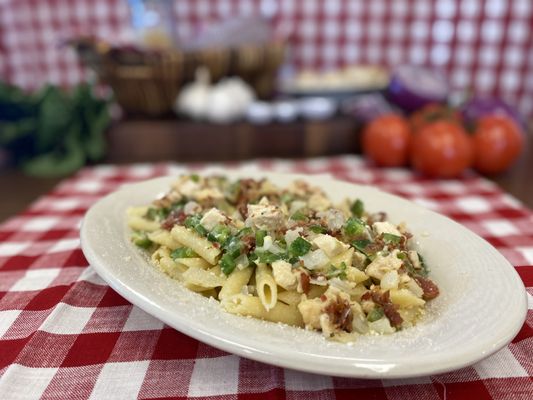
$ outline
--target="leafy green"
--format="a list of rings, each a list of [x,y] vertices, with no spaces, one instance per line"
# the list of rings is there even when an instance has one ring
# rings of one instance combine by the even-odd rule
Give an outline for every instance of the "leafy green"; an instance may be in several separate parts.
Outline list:
[[[350,210],[354,216],[360,218],[363,216],[364,212],[364,204],[360,199],[356,199],[352,204],[350,208]]]
[[[282,255],[273,253],[269,251],[260,252],[256,251],[254,254],[253,261],[257,263],[263,263],[270,264],[283,258]]]
[[[195,214],[190,216],[189,216],[185,219],[184,224],[185,227],[195,230],[199,235],[203,236],[207,236],[208,232],[206,228],[201,225],[200,221],[202,218],[201,214]]]
[[[302,256],[309,252],[312,246],[311,243],[301,237],[297,237],[290,245],[289,248],[289,253],[293,256]]]
[[[356,236],[361,234],[364,233],[365,229],[365,225],[363,221],[362,221],[358,218],[354,217],[350,217],[346,222],[343,227],[344,231],[345,234],[349,236]]]
[[[16,165],[29,174],[39,176],[58,176],[67,175],[84,165],[88,161],[97,161],[105,155],[105,142],[104,133],[110,121],[110,115],[108,111],[109,100],[96,97],[91,86],[87,84],[81,84],[69,92],[52,85],[44,86],[41,90],[29,94],[14,86],[0,82],[0,145],[10,152]]]
[[[220,265],[222,272],[226,275],[232,274],[231,273],[236,267],[236,263],[235,258],[231,257],[231,255],[227,253],[221,257],[220,261]]]
[[[182,247],[174,250],[170,253],[170,255],[173,259],[182,258],[190,258],[199,257],[198,254],[188,247]]]
[[[220,245],[224,245],[229,238],[231,234],[231,232],[230,228],[224,225],[219,224],[214,227],[212,231],[207,234],[207,239],[211,241],[212,242],[216,242],[222,244]]]
[[[264,239],[266,235],[267,237],[267,231],[263,230],[257,230],[255,234],[256,247],[262,247],[264,244]]]

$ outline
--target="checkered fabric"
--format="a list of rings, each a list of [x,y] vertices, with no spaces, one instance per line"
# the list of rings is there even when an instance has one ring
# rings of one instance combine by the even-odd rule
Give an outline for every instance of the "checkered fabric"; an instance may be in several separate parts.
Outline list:
[[[454,87],[462,90],[471,88],[478,92],[499,96],[516,105],[527,115],[533,114],[533,3],[528,0],[257,0],[174,0],[176,25],[181,38],[185,39],[213,21],[232,15],[271,14],[277,34],[290,34],[293,62],[296,67],[329,68],[355,63],[379,64],[392,67],[402,63],[424,64],[440,68],[447,73],[449,80]],[[61,48],[58,44],[66,38],[81,34],[91,34],[118,42],[132,36],[129,30],[129,13],[126,0],[2,0],[0,6],[0,75],[26,88],[36,88],[46,81],[70,85],[87,77],[87,72],[81,69],[72,50]]]
[[[0,225],[0,399],[52,398],[56,399],[113,398],[202,398],[243,399],[267,398],[318,399],[368,398],[377,399],[532,399],[533,390],[533,213],[489,181],[471,173],[458,180],[427,180],[401,169],[376,169],[354,155],[297,161],[267,160],[225,165],[224,167],[306,173],[328,173],[347,181],[374,185],[447,215],[484,237],[514,265],[527,287],[529,302],[527,321],[511,344],[489,358],[470,367],[446,374],[401,380],[362,380],[313,375],[275,367],[231,355],[194,340],[165,325],[125,300],[115,292],[88,266],[80,248],[79,226],[85,212],[96,201],[122,184],[163,175],[183,173],[184,167],[198,169],[207,166],[167,164],[122,166],[101,166],[84,169],[33,204],[28,210]]]

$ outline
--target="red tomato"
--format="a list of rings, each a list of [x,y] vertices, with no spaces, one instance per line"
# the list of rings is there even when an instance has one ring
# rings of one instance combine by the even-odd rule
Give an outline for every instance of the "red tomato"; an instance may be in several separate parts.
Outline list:
[[[410,127],[406,119],[400,115],[394,114],[387,114],[377,118],[368,124],[363,131],[362,142],[363,152],[378,165],[383,166],[400,166],[405,165],[408,159],[409,146],[411,137]]]
[[[441,104],[435,103],[431,103],[411,114],[409,119],[413,133],[417,132],[426,125],[440,120],[444,120],[452,122],[461,123],[462,119],[460,114],[457,110]]]
[[[524,140],[523,134],[517,124],[509,118],[501,115],[489,115],[478,119],[473,139],[475,151],[474,167],[480,172],[488,174],[492,174],[504,171],[517,159],[521,152]]]
[[[435,177],[447,178],[454,177],[458,175],[471,165],[473,157],[473,149],[471,139],[460,125],[442,120],[424,126],[418,133],[413,136],[411,156],[411,162],[416,169],[424,174]]]

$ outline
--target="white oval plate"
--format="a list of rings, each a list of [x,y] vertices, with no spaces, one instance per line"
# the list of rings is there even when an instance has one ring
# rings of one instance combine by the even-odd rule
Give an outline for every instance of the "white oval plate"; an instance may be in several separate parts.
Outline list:
[[[96,203],[86,214],[81,231],[81,243],[86,258],[104,280],[127,300],[185,334],[215,347],[244,357],[287,368],[336,376],[367,378],[389,378],[412,377],[445,372],[472,364],[492,354],[510,342],[522,326],[527,312],[526,293],[522,282],[512,266],[488,243],[467,229],[447,218],[408,201],[373,188],[337,181],[325,176],[312,176],[224,171],[231,178],[264,176],[283,187],[298,177],[323,188],[335,202],[345,198],[362,198],[369,211],[387,211],[390,220],[396,223],[406,221],[417,242],[417,246],[431,269],[431,277],[440,287],[441,295],[431,303],[427,315],[416,327],[386,336],[362,336],[352,345],[330,342],[315,332],[228,314],[221,310],[218,303],[191,292],[153,267],[128,239],[129,233],[125,220],[125,211],[128,206],[148,204],[158,195],[167,191],[174,177],[166,177],[126,186]]]

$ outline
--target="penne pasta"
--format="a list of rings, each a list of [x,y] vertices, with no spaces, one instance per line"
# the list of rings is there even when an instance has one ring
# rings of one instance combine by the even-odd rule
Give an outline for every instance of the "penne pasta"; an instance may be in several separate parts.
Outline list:
[[[217,258],[220,254],[220,249],[216,248],[211,242],[188,229],[182,226],[177,225],[172,228],[171,233],[174,238],[185,246],[190,248],[212,265],[216,265]]]
[[[229,275],[222,288],[218,296],[220,300],[222,300],[231,296],[241,293],[243,286],[247,285],[254,271],[253,267],[249,267],[241,270],[236,269]]]
[[[271,268],[264,264],[258,264],[256,268],[255,276],[256,284],[256,290],[263,306],[267,311],[271,309],[276,305],[277,299],[277,285],[273,277]]]
[[[250,316],[261,319],[273,322],[279,322],[299,327],[303,326],[303,321],[301,315],[296,307],[278,302],[269,310],[265,309],[261,300],[257,297],[249,295],[238,294],[225,299],[221,302],[223,308],[230,313],[246,316]]]
[[[150,206],[132,207],[126,211],[126,222],[132,230],[131,242],[149,255],[154,266],[192,291],[219,300],[222,308],[227,312],[319,331],[326,337],[343,342],[351,340],[355,334],[386,334],[411,327],[424,315],[427,303],[439,294],[438,287],[430,280],[422,257],[410,244],[411,235],[404,224],[395,225],[387,221],[384,213],[368,213],[361,199],[342,202],[335,207],[324,191],[303,181],[296,181],[282,190],[268,180],[245,179],[233,182],[223,177],[206,177],[191,175],[181,177],[165,196],[153,202]]]

